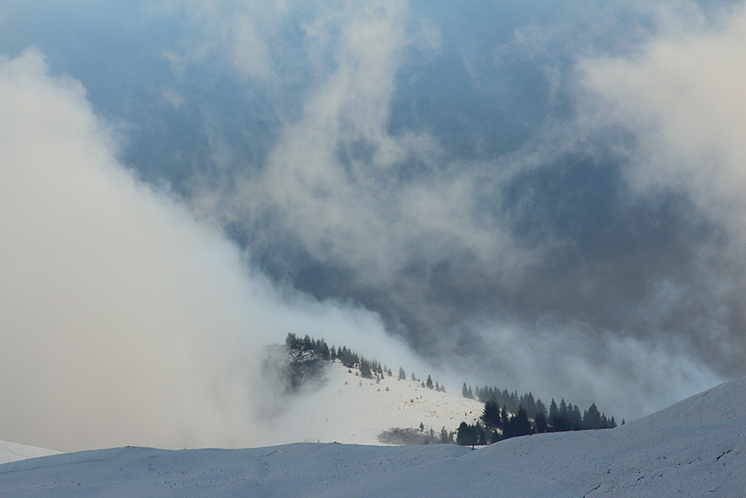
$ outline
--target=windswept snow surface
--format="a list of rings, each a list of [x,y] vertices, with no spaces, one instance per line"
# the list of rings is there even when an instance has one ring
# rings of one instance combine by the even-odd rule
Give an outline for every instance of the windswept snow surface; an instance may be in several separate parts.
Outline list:
[[[474,451],[453,445],[393,447],[306,443],[245,450],[161,450],[142,448],[123,448],[56,455],[0,465],[0,495],[4,497],[52,497],[107,496],[130,497],[234,496],[373,497],[421,496],[434,497],[471,496],[556,497],[742,497],[746,495],[746,429],[743,403],[746,396],[746,378],[711,389],[634,423],[610,430],[535,435],[509,440]]]
[[[59,452],[52,450],[10,442],[0,440],[0,464],[26,459],[50,455],[58,454]]]

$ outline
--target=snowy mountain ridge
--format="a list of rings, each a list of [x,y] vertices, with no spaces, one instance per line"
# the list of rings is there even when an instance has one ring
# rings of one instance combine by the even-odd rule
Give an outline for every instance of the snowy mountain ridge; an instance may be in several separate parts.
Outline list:
[[[336,361],[327,365],[324,371],[326,379],[322,388],[296,396],[289,401],[302,408],[303,418],[298,420],[297,415],[301,410],[291,406],[285,417],[280,417],[276,423],[278,427],[287,427],[286,441],[332,442],[373,445],[382,444],[377,436],[390,428],[418,428],[422,425],[425,432],[432,431],[437,434],[444,428],[450,432],[456,431],[460,422],[475,423],[483,409],[483,404],[476,400],[465,398],[456,389],[448,389],[444,392],[422,387],[422,380],[412,380],[411,376],[399,381],[397,376],[384,375],[380,378],[367,379],[362,377],[358,369],[346,367]]]
[[[303,443],[242,450],[164,450],[130,447],[47,456],[0,465],[0,493],[5,498],[28,497],[119,496],[123,497],[219,495],[334,497],[426,496],[431,497],[469,496],[564,497],[641,497],[694,496],[743,497],[746,486],[746,426],[742,407],[746,396],[746,379],[738,379],[708,390],[636,422],[608,430],[540,434],[506,440],[475,451],[455,445],[392,447],[335,444]]]

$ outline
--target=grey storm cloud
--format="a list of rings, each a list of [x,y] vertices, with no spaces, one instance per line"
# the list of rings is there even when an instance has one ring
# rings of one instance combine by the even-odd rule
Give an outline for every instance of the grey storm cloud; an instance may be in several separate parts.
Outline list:
[[[93,111],[116,125],[117,146],[111,152],[141,182],[178,199],[202,225],[224,233],[243,257],[232,271],[250,271],[264,282],[260,294],[295,292],[307,302],[370,316],[371,344],[384,344],[382,329],[432,364],[475,381],[598,405],[632,418],[725,378],[744,374],[743,198],[744,119],[744,8],[739,2],[463,2],[236,2],[232,1],[138,1],[126,6],[98,6],[64,26],[46,26],[19,4],[0,7],[0,23],[28,26],[0,46],[11,57],[33,44],[47,55],[49,67],[81,81]],[[349,338],[361,342],[365,327],[357,327]],[[82,42],[71,47],[73,30]]]

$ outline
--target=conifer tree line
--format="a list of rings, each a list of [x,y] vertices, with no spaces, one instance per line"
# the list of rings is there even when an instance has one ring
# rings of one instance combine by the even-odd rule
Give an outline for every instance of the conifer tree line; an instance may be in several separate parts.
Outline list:
[[[473,390],[464,383],[462,389],[462,396],[473,399],[476,392],[476,399],[484,403],[483,411],[478,422],[472,425],[462,422],[457,432],[457,444],[473,446],[491,443],[509,438],[537,433],[603,429],[617,427],[615,417],[608,418],[600,412],[594,403],[581,414],[579,407],[562,399],[559,405],[552,399],[548,412],[546,407],[540,399],[535,400],[531,392],[519,396],[517,391],[511,392],[493,387],[477,388]]]
[[[338,348],[334,346],[329,347],[324,339],[313,339],[307,334],[302,338],[291,332],[286,337],[285,343],[292,357],[307,355],[315,359],[319,359],[328,362],[339,360],[342,365],[350,369],[359,369],[361,377],[368,379],[381,378],[385,375],[393,377],[393,371],[388,367],[375,360],[369,360],[344,346]],[[441,386],[437,381],[434,382],[429,374],[427,380],[422,382],[412,371],[411,381],[421,382],[421,387],[435,390],[441,392],[446,392],[445,386]],[[407,376],[404,368],[400,367],[397,380],[406,380]]]
[[[316,340],[307,335],[301,338],[292,333],[288,333],[285,343],[291,353],[293,352],[315,356],[327,362],[338,360],[346,367],[351,369],[354,368],[359,370],[362,378],[371,379],[378,377],[383,378],[384,375],[393,376],[393,371],[386,366],[375,360],[368,360],[349,349],[343,346],[339,348],[333,346],[329,347],[323,338]]]
[[[535,399],[531,392],[521,395],[516,391],[486,386],[473,388],[464,383],[462,389],[462,396],[477,400],[485,404],[478,422],[472,425],[462,422],[455,434],[457,444],[471,446],[488,444],[514,437],[539,433],[615,428],[617,424],[613,416],[609,418],[598,410],[595,403],[581,413],[579,407],[562,399],[558,405],[553,398],[548,408],[540,399]],[[340,361],[346,368],[359,370],[361,378],[382,380],[384,375],[393,376],[393,370],[375,360],[369,360],[344,346],[338,348],[334,346],[329,347],[323,339],[316,340],[307,335],[302,338],[288,332],[285,343],[294,362],[291,366],[293,387],[297,388],[304,376],[309,363]],[[394,428],[381,434],[382,440],[400,441],[399,444],[425,444],[453,442],[453,434],[443,429],[440,435],[419,433],[415,430]],[[415,382],[419,382],[421,387],[446,392],[446,388],[433,380],[429,374],[424,382],[412,372],[410,379]],[[407,372],[400,366],[397,380],[407,380]]]

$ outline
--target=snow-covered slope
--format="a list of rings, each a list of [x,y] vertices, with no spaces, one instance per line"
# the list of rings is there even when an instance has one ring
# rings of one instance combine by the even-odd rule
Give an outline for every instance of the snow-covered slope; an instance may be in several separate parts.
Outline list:
[[[29,497],[118,496],[122,497],[241,496],[368,497],[424,496],[431,497],[472,496],[555,497],[644,497],[691,496],[744,497],[746,488],[746,427],[743,420],[743,401],[746,397],[746,378],[717,387],[677,404],[673,414],[668,409],[618,429],[537,435],[504,441],[476,451],[452,445],[434,445],[414,447],[391,447],[306,443],[245,450],[193,450],[169,451],[141,448],[125,448],[56,455],[0,465],[0,495],[4,497]]]
[[[292,441],[333,442],[376,445],[381,444],[376,437],[383,431],[393,427],[404,428],[419,428],[422,423],[426,431],[433,430],[437,435],[444,426],[449,431],[455,431],[461,422],[474,423],[483,411],[483,403],[462,397],[460,389],[450,389],[445,392],[421,387],[422,382],[413,381],[409,378],[403,380],[385,375],[381,381],[360,378],[358,370],[345,368],[339,362],[335,362],[326,369],[327,382],[319,391],[299,396],[294,402],[303,409],[291,409],[289,415],[292,419],[280,419],[280,424],[286,428]]]
[[[719,385],[676,403],[664,409],[635,421],[631,425],[694,425],[725,424],[746,425],[746,379],[736,379]]]
[[[0,441],[0,464],[31,458],[56,454],[60,453],[59,452],[42,448],[4,441]]]

